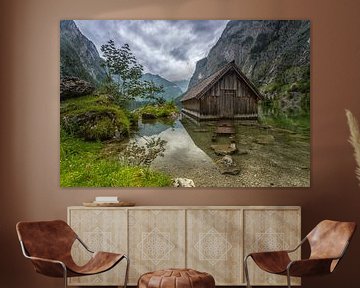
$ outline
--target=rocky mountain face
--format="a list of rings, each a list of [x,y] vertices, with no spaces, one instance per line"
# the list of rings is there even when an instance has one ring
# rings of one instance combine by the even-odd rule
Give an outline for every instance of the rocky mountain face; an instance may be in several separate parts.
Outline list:
[[[155,75],[150,73],[146,73],[142,76],[142,80],[147,81],[153,81],[155,84],[163,86],[164,92],[162,93],[161,94],[165,100],[170,101],[168,100],[172,100],[176,98],[183,93],[182,89],[176,84],[172,82],[167,80],[159,75]]]
[[[66,100],[66,99],[79,97],[91,94],[95,91],[95,86],[91,83],[74,76],[64,76],[61,78],[60,85],[60,100]]]
[[[189,82],[191,80],[181,80],[177,81],[173,81],[173,83],[174,83],[183,91],[181,92],[186,92],[188,88]]]
[[[104,61],[100,56],[94,44],[86,37],[80,31],[73,20],[62,20],[60,23],[60,69],[61,77],[69,76],[72,77],[77,77],[95,84],[99,84],[105,76],[105,69],[101,65]]]
[[[285,20],[235,20],[228,23],[217,43],[211,49],[207,57],[202,59],[197,62],[195,71],[189,83],[190,88],[200,81],[213,73],[223,65],[233,60],[245,74],[259,89],[268,99],[273,99],[277,100],[282,108],[291,112],[294,110],[305,109],[303,106],[308,104],[310,88],[310,21],[296,20],[285,21]]]

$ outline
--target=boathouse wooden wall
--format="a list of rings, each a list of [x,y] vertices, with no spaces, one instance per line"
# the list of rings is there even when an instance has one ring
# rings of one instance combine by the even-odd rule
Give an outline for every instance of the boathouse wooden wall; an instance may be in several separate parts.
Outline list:
[[[184,108],[193,112],[200,118],[241,118],[241,116],[253,115],[257,115],[257,97],[253,91],[249,87],[245,81],[241,79],[235,71],[230,71],[221,78],[203,95],[199,98],[195,98],[184,101],[183,106]]]

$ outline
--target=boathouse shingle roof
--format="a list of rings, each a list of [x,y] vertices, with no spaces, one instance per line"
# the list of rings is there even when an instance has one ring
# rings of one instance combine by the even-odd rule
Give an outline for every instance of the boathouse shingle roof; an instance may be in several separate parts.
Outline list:
[[[186,92],[180,102],[183,102],[195,98],[199,98],[219,80],[222,76],[226,74],[229,70],[234,69],[237,73],[251,89],[259,99],[263,99],[263,96],[251,82],[244,74],[235,63],[234,61],[228,63],[212,74],[192,87]]]

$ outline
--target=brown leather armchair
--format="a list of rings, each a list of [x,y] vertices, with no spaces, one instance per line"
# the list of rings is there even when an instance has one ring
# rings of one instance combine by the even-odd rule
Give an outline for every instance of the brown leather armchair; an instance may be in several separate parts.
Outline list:
[[[247,263],[248,258],[251,257],[258,266],[263,270],[270,273],[282,275],[286,275],[287,279],[288,287],[291,288],[290,276],[299,277],[321,275],[328,274],[334,271],[335,268],[343,256],[356,229],[356,223],[352,222],[341,222],[328,220],[324,220],[317,225],[301,242],[297,247],[291,250],[281,251],[275,251],[251,253],[244,258],[244,269],[247,287],[251,287],[249,277]],[[310,258],[292,261],[288,254],[295,251],[307,241],[309,243],[311,251]]]
[[[17,223],[16,228],[22,251],[25,257],[30,259],[36,271],[46,276],[64,278],[64,286],[67,287],[67,277],[75,277],[91,275],[101,273],[111,269],[124,259],[127,261],[126,271],[125,275],[124,288],[126,288],[128,276],[129,260],[125,254],[120,254],[105,252],[94,252],[89,249],[67,223],[61,220],[55,220],[53,221],[27,222],[21,222]],[[77,239],[92,256],[90,260],[83,266],[78,266],[74,261],[71,255],[71,247]]]

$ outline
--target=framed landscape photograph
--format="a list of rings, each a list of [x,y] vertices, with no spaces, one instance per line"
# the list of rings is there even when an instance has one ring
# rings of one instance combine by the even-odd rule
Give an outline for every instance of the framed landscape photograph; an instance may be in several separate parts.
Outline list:
[[[60,187],[310,187],[310,21],[306,20],[61,20],[60,25]]]

